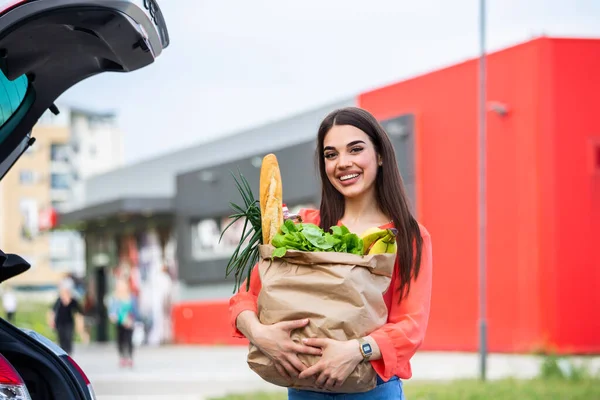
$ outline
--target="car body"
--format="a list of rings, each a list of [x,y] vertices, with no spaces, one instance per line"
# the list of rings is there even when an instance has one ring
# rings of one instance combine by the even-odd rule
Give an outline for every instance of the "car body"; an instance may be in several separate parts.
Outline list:
[[[32,128],[45,111],[60,112],[53,103],[61,94],[82,80],[104,72],[127,72],[137,70],[153,63],[169,44],[169,35],[160,9],[155,0],[0,0],[0,180],[7,174],[20,157],[35,140],[31,135]],[[0,398],[10,400],[91,400],[95,398],[91,383],[76,362],[53,342],[34,331],[19,328],[0,318]],[[0,252],[0,283],[25,272],[31,267],[21,256],[10,254],[10,248]]]

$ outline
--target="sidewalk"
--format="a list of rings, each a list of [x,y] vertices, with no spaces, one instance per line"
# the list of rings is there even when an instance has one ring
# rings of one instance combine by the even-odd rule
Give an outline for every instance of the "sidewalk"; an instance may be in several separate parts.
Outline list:
[[[273,391],[286,391],[264,381],[248,368],[246,361],[247,349],[242,347],[167,346],[163,347],[144,347],[136,350],[135,361],[136,365],[133,370],[121,369],[117,367],[116,350],[113,344],[77,347],[74,357],[89,377],[100,400],[115,400],[134,399],[138,396],[154,400],[173,398],[195,400],[232,393],[241,393],[258,390]],[[477,353],[420,352],[412,359],[413,377],[409,382],[419,380],[447,380],[479,377],[479,359]],[[506,377],[530,378],[538,375],[541,358],[528,355],[516,355],[490,354],[488,360],[488,378],[495,379]],[[589,357],[590,367],[595,371],[600,371],[600,357]]]

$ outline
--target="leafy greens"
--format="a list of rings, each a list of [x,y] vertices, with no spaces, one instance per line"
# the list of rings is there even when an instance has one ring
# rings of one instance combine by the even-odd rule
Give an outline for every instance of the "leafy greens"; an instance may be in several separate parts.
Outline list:
[[[288,250],[295,250],[311,252],[341,252],[359,255],[363,255],[363,241],[359,236],[350,232],[346,226],[335,226],[331,227],[331,232],[326,232],[316,225],[311,223],[295,223],[291,220],[286,220],[280,229],[281,233],[276,234],[272,239],[271,243],[275,248],[272,254],[273,257],[283,257]]]

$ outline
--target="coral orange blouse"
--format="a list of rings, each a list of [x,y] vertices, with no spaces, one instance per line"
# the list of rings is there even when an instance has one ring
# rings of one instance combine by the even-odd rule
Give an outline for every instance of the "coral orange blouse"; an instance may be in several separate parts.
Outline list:
[[[396,265],[391,279],[390,288],[383,296],[388,309],[388,322],[370,334],[379,347],[382,355],[382,359],[370,361],[378,375],[385,381],[394,376],[404,379],[409,379],[412,375],[410,360],[423,342],[429,318],[432,283],[432,252],[430,235],[424,227],[420,225],[420,229],[423,240],[421,263],[419,275],[417,279],[411,283],[409,295],[399,302],[400,293],[399,288],[400,282]],[[229,312],[234,337],[243,337],[242,333],[236,328],[236,319],[241,312],[247,310],[257,312],[257,300],[261,285],[258,268],[254,268],[251,274],[249,291],[246,291],[245,281],[238,292],[230,300]],[[301,215],[303,222],[319,224],[320,218],[318,210],[302,210]],[[390,227],[390,224],[382,226],[382,228]]]

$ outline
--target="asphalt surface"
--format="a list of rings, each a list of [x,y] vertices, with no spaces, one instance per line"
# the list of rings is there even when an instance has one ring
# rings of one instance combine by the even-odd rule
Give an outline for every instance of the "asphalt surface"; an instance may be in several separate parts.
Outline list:
[[[73,356],[89,377],[99,400],[165,400],[169,399],[190,400],[205,400],[230,393],[244,393],[254,391],[276,391],[285,392],[285,388],[280,388],[265,382],[248,368],[246,361],[247,347],[235,347],[170,346],[137,348],[134,357],[135,363],[133,368],[119,368],[115,344],[77,347]],[[478,374],[478,355],[474,353],[430,352],[420,352],[412,359],[413,377],[406,385],[415,380],[449,380],[461,378],[476,378]],[[534,356],[490,354],[488,360],[488,375],[491,380],[504,377],[527,378],[534,377],[539,371],[540,358]],[[593,370],[600,372],[600,356],[588,359]]]
[[[190,347],[186,346],[142,347],[135,350],[133,368],[119,368],[117,354],[115,346],[91,346],[77,349],[73,357],[88,375],[99,400],[116,400],[135,399],[155,400],[164,399],[201,400],[230,393],[242,393],[250,391],[286,391],[264,381],[248,368],[246,362],[246,349],[238,347]]]

